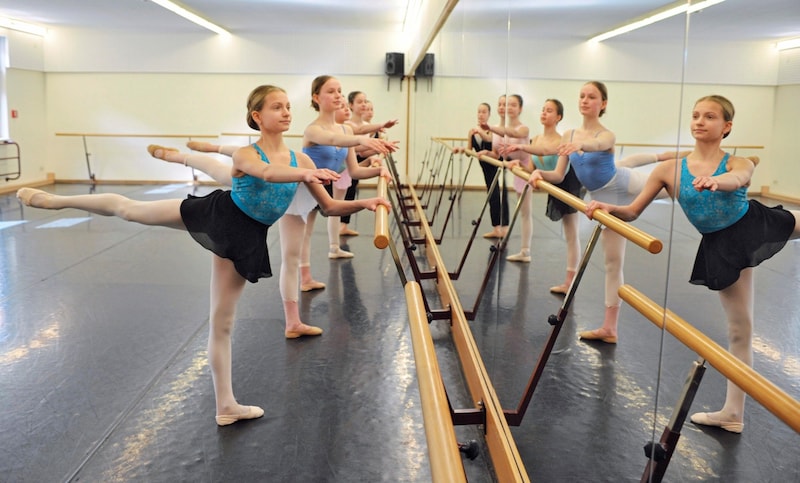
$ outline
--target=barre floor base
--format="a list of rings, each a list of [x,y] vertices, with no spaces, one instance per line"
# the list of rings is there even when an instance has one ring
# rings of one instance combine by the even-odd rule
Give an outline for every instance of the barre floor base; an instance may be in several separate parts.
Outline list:
[[[363,235],[341,240],[356,258],[329,261],[324,217],[317,220],[313,241],[312,272],[327,288],[300,294],[303,320],[325,329],[321,337],[285,340],[277,276],[281,265],[277,228],[268,237],[275,277],[247,285],[238,312],[233,344],[233,388],[241,403],[264,407],[265,417],[218,428],[214,420],[213,392],[206,351],[210,257],[184,233],[164,228],[147,227],[73,210],[47,211],[21,207],[12,195],[0,197],[0,473],[2,481],[430,481],[430,472],[403,291],[389,251],[373,247],[371,214],[357,214],[352,227]],[[627,306],[623,308],[617,346],[577,341],[577,331],[599,326],[602,309],[602,254],[599,248],[587,270],[556,347],[521,425],[511,429],[532,481],[638,481],[646,464],[642,446],[664,429],[694,356],[667,334],[662,342],[666,356],[660,363],[661,333]],[[559,225],[543,218],[545,195],[534,194],[533,262],[522,265],[500,260],[471,326],[494,385],[508,410],[515,408],[549,330],[546,318],[557,311],[562,298],[547,291],[564,277],[564,248]],[[741,436],[687,422],[664,481],[800,481],[800,436],[750,400]],[[795,241],[756,271],[755,368],[796,398],[800,396],[800,245]],[[686,283],[698,236],[678,213],[672,241],[671,268],[667,268],[665,255],[654,256],[629,243],[625,279],[723,344],[726,338],[724,317],[715,293]],[[448,266],[456,267],[483,200],[481,192],[465,192],[444,235]],[[455,408],[471,407],[445,321],[434,321],[431,326],[449,396]],[[455,283],[466,309],[473,306],[491,242],[479,238],[471,250],[463,273]],[[469,482],[495,481],[478,427],[456,427],[460,441],[478,440],[481,451],[475,460],[464,459]],[[194,187],[102,186],[95,192],[118,192],[136,199],[184,198]],[[725,381],[712,369],[708,370],[692,409],[712,412],[723,402]],[[638,226],[665,241],[664,254],[669,253],[668,204],[656,204],[648,210]],[[59,185],[45,188],[61,194],[87,194],[89,186]],[[519,224],[508,249],[519,251]],[[430,301],[436,301],[434,286],[422,283]],[[583,219],[580,232],[585,241],[592,226]],[[197,187],[196,195],[213,188]]]

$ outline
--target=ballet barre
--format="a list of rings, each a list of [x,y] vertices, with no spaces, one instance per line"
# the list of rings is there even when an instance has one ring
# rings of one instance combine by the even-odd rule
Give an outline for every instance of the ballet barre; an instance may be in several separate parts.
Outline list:
[[[619,156],[621,157],[625,147],[634,147],[657,148],[672,148],[679,150],[682,148],[686,148],[690,150],[694,148],[694,144],[658,144],[636,143],[615,143],[615,146],[620,147]],[[764,146],[758,145],[721,145],[721,149],[733,149],[732,155],[736,155],[738,149],[744,149],[759,150],[764,149]]]
[[[16,171],[12,170],[1,174],[0,175],[4,177],[6,182],[13,180],[19,179],[21,175],[21,157],[19,144],[14,141],[9,139],[7,140],[0,141],[0,146],[13,146],[15,154],[0,157],[0,161],[16,160]]]
[[[720,373],[798,433],[800,433],[800,403],[701,332],[671,311],[663,308],[631,286],[624,283],[618,291],[621,298],[662,330],[666,330],[701,358],[693,364],[678,403],[668,424],[665,428],[658,444],[651,442],[646,445],[645,451],[649,459],[640,482],[660,482],[663,477],[679,438],[681,429],[705,370],[705,361],[716,368]]]
[[[217,135],[195,134],[136,134],[114,133],[76,133],[56,132],[55,136],[62,136],[81,137],[83,142],[84,152],[89,179],[94,183],[96,182],[95,175],[92,171],[90,159],[91,154],[88,149],[87,140],[88,137],[112,137],[135,138],[184,138],[189,140],[197,138],[217,138]]]
[[[680,150],[682,147],[690,150],[694,148],[694,144],[670,144],[648,143],[632,143],[616,142],[615,147],[620,147],[619,156],[621,157],[625,147],[659,148],[663,148]],[[721,145],[721,149],[731,149],[733,155],[737,155],[737,150],[741,149],[756,150],[764,150],[764,145]],[[438,137],[437,139],[444,141],[453,141],[465,143],[469,143],[469,139],[461,137]]]
[[[252,138],[255,137],[257,138],[260,137],[260,133],[256,132],[244,133],[240,133],[224,132],[220,134],[220,136],[243,137],[248,137],[248,144],[252,143]],[[302,134],[288,134],[284,133],[283,138],[300,139],[304,138]]]
[[[516,409],[504,411],[509,425],[516,426],[520,425],[545,368],[567,316],[570,307],[589,261],[601,235],[602,226],[599,222],[593,230],[587,243],[574,278],[568,289],[560,308],[556,314],[550,315],[547,321],[551,326],[551,330]],[[608,227],[653,253],[659,253],[663,247],[661,241],[600,210],[596,210],[597,218],[603,220]],[[579,211],[585,211],[585,203],[575,196],[541,179],[536,185]],[[465,150],[466,154],[498,167],[498,173],[507,168],[505,163],[487,156],[479,156],[473,150]],[[529,181],[529,174],[519,167],[512,168],[514,175]],[[513,221],[516,216],[516,212],[510,223],[508,232],[498,245],[501,250],[513,228]],[[495,253],[491,259],[488,271],[491,270],[497,254]],[[478,298],[482,296],[483,286]]]
[[[409,185],[408,189],[415,208],[414,213],[419,221],[417,228],[422,231],[425,242],[425,254],[429,264],[433,269],[437,289],[442,305],[449,316],[453,341],[457,351],[466,383],[475,407],[467,409],[451,410],[451,416],[455,425],[483,425],[485,440],[498,482],[526,482],[530,481],[518,451],[500,402],[483,361],[457,293],[449,276],[414,187]],[[409,252],[409,258],[414,256]]]
[[[481,425],[488,452],[497,481],[506,482],[530,482],[486,369],[455,291],[432,234],[418,195],[412,185],[401,184],[399,178],[394,178],[388,198],[392,206],[391,213],[394,217],[416,280],[409,281],[394,242],[390,237],[388,244],[401,280],[405,288],[425,423],[434,481],[463,481],[463,476],[453,460],[454,446],[473,460],[479,453],[477,442],[457,443],[449,425]],[[456,409],[452,408],[438,365],[430,331],[426,326],[433,320],[450,320],[452,335],[472,403],[471,407]],[[421,279],[433,280],[444,308],[431,310],[420,284]],[[421,254],[416,250],[417,242],[413,241],[412,229],[421,233],[426,252]],[[428,261],[429,271],[421,275],[417,267],[417,256]],[[391,156],[387,156],[387,164],[391,173],[395,170]],[[434,455],[434,451],[444,454],[445,462],[436,462],[443,457]],[[397,203],[404,203],[402,208],[397,207]]]
[[[374,246],[379,249],[385,249],[389,244],[388,212],[388,208],[382,205],[379,205],[375,212]],[[377,197],[384,199],[387,199],[387,180],[383,177],[379,175],[377,187]]]
[[[657,254],[661,252],[663,244],[660,240],[621,220],[602,210],[596,209],[593,214],[593,218],[597,221],[653,254]],[[558,188],[545,180],[538,180],[535,187],[543,190],[567,204],[580,212],[584,212],[587,204],[579,198]],[[505,163],[482,154],[479,159],[502,168],[505,167]],[[527,181],[531,175],[518,166],[511,169],[515,175]],[[465,150],[468,155],[479,157],[473,150]]]
[[[430,463],[433,483],[467,482],[452,419],[449,412],[449,403],[445,390],[423,302],[420,284],[409,280],[405,285],[405,291],[414,356]]]
[[[620,297],[644,316],[660,328],[665,329],[681,342],[715,367],[719,372],[797,432],[800,433],[800,402],[794,399],[697,329],[669,310],[665,310],[630,285],[624,284],[619,290]]]

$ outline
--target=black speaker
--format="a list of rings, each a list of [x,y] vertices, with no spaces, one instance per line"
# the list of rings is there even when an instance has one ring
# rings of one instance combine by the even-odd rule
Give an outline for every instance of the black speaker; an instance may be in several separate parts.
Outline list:
[[[404,54],[397,52],[386,53],[385,64],[385,71],[386,75],[391,76],[398,76],[402,77],[404,74]]]
[[[434,53],[426,53],[423,59],[415,71],[415,77],[434,77]]]

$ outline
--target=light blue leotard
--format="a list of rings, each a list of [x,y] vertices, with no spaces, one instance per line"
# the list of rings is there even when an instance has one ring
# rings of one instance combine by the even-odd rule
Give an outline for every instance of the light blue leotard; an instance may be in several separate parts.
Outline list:
[[[678,201],[688,219],[696,228],[702,234],[715,232],[731,226],[742,218],[746,213],[749,207],[746,187],[742,187],[734,191],[726,192],[720,191],[712,192],[708,190],[698,191],[692,186],[692,182],[695,178],[688,169],[687,160],[684,156],[681,162],[680,184]],[[729,155],[727,152],[712,176],[716,176],[726,172]]]
[[[557,155],[551,155],[539,156],[534,154],[532,157],[533,162],[536,168],[542,170],[550,171],[555,169],[559,156]]]
[[[266,225],[272,225],[283,215],[294,197],[298,184],[297,182],[285,183],[273,183],[248,175],[232,178],[232,186],[231,197],[235,205],[250,217]],[[260,147],[254,142],[253,146],[261,156],[262,161],[269,163],[268,159]],[[295,153],[291,151],[290,167],[297,167]]]
[[[317,168],[332,170],[338,173],[342,173],[346,168],[346,159],[349,148],[327,145],[314,144],[314,145],[303,147],[302,151],[312,159]],[[346,133],[344,126],[342,126],[342,130]]]

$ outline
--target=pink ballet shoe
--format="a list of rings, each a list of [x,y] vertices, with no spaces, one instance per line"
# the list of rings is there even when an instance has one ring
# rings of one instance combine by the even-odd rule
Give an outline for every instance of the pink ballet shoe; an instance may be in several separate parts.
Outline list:
[[[568,291],[569,287],[565,284],[561,284],[561,285],[554,286],[549,289],[550,292],[556,294],[566,295]]]
[[[354,254],[351,252],[343,250],[339,248],[338,247],[336,251],[330,251],[328,254],[328,258],[330,259],[349,258],[353,258]]]
[[[49,195],[49,193],[38,189],[25,187],[18,190],[16,194],[18,200],[26,206],[33,206],[32,201],[33,197],[39,194]]]
[[[313,280],[311,282],[299,285],[302,292],[307,292],[311,291],[324,289],[327,285],[325,283]]]
[[[313,326],[304,325],[298,330],[292,330],[294,331],[286,330],[285,333],[285,337],[288,339],[293,339],[298,338],[304,336],[316,336],[320,335],[324,332],[321,328]]]
[[[246,406],[248,412],[238,415],[220,415],[216,416],[216,421],[218,426],[224,426],[232,424],[240,420],[254,419],[262,417],[264,415],[264,411],[262,408],[255,406]]]
[[[510,255],[506,257],[507,261],[527,263],[530,263],[531,259],[530,252],[526,250],[522,250],[522,251],[516,254]]]
[[[219,152],[219,148],[214,146],[210,143],[202,141],[189,141],[185,144],[190,150],[201,152],[211,152],[215,153]]]
[[[690,416],[690,419],[693,423],[706,426],[718,427],[729,432],[738,434],[742,433],[744,424],[740,422],[730,421],[723,421],[716,419],[706,412],[698,412]]]
[[[170,148],[155,144],[147,145],[147,150],[150,155],[155,158],[164,160],[165,156],[166,156],[166,152],[170,151],[175,152],[179,152],[179,150],[174,148]],[[161,156],[156,156],[156,151],[161,151]]]
[[[340,236],[359,236],[359,232],[356,231],[348,228],[340,230]]]
[[[610,344],[617,344],[617,335],[605,335],[599,331],[602,329],[594,329],[594,330],[579,332],[579,339],[584,340],[598,340]]]

